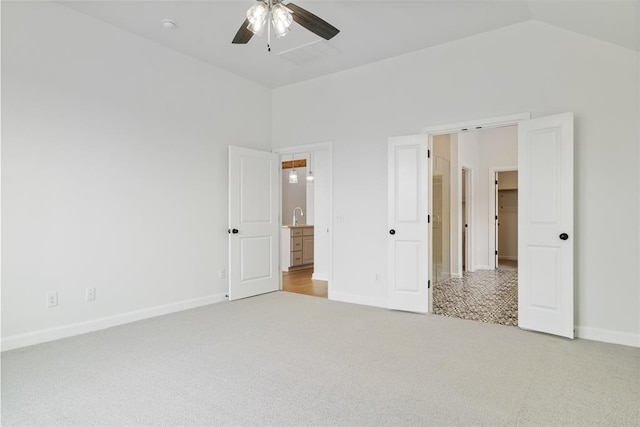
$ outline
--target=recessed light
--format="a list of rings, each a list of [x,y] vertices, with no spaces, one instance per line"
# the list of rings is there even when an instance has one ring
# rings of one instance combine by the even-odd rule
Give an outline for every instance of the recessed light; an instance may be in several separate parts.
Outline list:
[[[161,22],[162,27],[165,29],[172,30],[176,28],[176,25],[174,21],[167,19],[163,19]]]

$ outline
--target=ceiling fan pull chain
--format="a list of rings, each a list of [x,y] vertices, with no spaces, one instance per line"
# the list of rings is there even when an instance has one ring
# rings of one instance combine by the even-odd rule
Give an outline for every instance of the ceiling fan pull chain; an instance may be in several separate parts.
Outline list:
[[[267,44],[268,52],[272,51],[271,50],[270,44],[271,30],[271,25],[269,21],[270,21],[271,15],[271,1],[269,1],[269,11],[267,15]]]

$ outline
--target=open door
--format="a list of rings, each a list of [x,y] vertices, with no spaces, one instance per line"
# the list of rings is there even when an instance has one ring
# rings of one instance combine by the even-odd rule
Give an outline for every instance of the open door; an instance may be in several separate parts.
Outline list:
[[[495,246],[494,255],[494,269],[499,269],[499,255],[498,257],[499,249],[499,227],[500,223],[499,216],[499,205],[498,176],[498,172],[494,172],[494,231],[494,248]]]
[[[573,113],[556,115],[519,122],[518,141],[519,195],[518,206],[519,218],[518,225],[518,324],[521,328],[574,338],[573,229]]]
[[[429,309],[429,296],[428,277],[429,265],[428,242],[428,192],[429,186],[428,135],[416,135],[390,138],[388,149],[388,238],[389,280],[389,308],[401,310],[426,313]]]
[[[229,150],[229,301],[279,290],[278,247],[279,228],[278,211],[278,156],[272,153],[231,146]]]

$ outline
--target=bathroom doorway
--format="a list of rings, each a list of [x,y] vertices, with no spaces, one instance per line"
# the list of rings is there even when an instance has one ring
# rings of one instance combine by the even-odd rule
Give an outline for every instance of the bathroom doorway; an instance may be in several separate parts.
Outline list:
[[[280,216],[281,221],[280,250],[281,290],[291,292],[325,298],[330,297],[331,243],[330,224],[331,216],[331,143],[296,147],[275,151],[280,153],[281,179],[281,193]]]
[[[431,142],[431,273],[433,312],[440,315],[512,326],[517,325],[517,160],[517,126],[469,130],[449,134],[433,135]]]

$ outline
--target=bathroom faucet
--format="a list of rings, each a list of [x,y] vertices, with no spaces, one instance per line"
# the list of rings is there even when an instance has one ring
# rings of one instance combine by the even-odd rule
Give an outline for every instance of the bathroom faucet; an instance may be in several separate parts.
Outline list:
[[[293,211],[293,217],[292,224],[295,226],[297,222],[296,215],[296,211],[299,210],[300,210],[300,216],[304,216],[304,215],[303,211],[301,207],[295,207]]]

